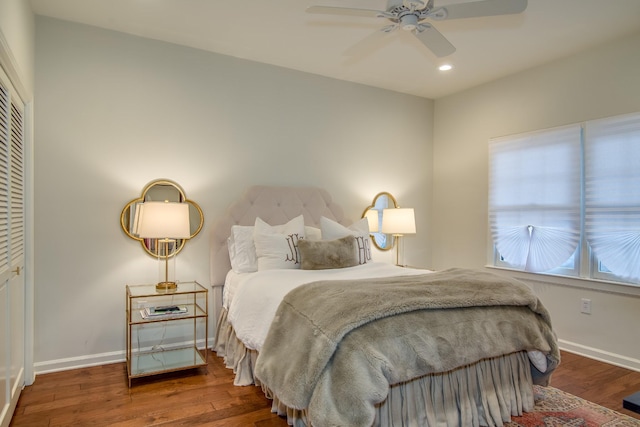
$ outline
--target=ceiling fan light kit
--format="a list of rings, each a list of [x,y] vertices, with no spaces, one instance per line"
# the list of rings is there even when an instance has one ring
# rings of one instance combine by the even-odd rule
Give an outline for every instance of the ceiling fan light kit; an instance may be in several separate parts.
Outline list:
[[[400,28],[411,33],[437,57],[443,57],[453,54],[456,48],[432,25],[423,21],[429,20],[438,21],[479,17],[515,14],[523,12],[528,4],[528,0],[484,0],[454,4],[442,7],[435,7],[434,0],[423,1],[419,0],[389,0],[385,11],[365,9],[325,6],[312,6],[306,9],[308,13],[344,15],[380,18],[386,19],[392,23],[383,27],[380,31],[388,33]]]

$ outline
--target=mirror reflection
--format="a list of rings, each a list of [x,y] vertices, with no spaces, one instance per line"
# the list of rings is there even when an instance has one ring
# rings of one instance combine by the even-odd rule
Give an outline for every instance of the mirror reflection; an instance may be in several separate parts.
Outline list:
[[[367,207],[363,213],[362,218],[367,218],[369,221],[369,225],[371,237],[374,246],[381,250],[386,251],[392,249],[395,243],[396,237],[391,234],[387,234],[380,232],[382,225],[382,210],[388,208],[398,208],[397,202],[393,195],[387,192],[382,192],[377,194],[374,198],[371,206]]]
[[[137,230],[140,208],[144,202],[151,201],[164,201],[181,203],[185,203],[189,205],[189,212],[190,238],[195,237],[199,233],[203,226],[204,219],[202,211],[197,203],[187,198],[183,189],[176,183],[169,180],[162,179],[153,181],[144,188],[140,197],[132,200],[123,208],[120,219],[121,227],[127,236],[135,240],[140,241],[145,251],[150,255],[156,257],[170,257],[175,255],[180,252],[188,239],[177,239],[174,244],[168,247],[171,249],[165,252],[165,245],[157,245],[158,239],[141,238],[137,233]]]

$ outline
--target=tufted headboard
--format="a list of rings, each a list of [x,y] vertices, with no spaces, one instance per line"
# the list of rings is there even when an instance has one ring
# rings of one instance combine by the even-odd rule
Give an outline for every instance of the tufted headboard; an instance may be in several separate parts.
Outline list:
[[[306,225],[318,227],[322,216],[332,219],[346,226],[350,225],[351,221],[345,220],[342,208],[333,202],[328,192],[322,189],[313,187],[286,187],[254,186],[249,188],[243,197],[230,206],[225,216],[212,226],[210,237],[210,279],[213,286],[222,285],[228,272],[231,268],[228,251],[227,240],[230,234],[232,225],[253,225],[257,217],[272,225],[283,224],[303,213]]]

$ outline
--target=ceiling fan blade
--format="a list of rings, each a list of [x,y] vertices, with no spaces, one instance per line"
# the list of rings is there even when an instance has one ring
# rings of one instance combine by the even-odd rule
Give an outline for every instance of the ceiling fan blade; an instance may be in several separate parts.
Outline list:
[[[528,0],[482,0],[471,2],[454,4],[435,9],[431,12],[430,17],[435,20],[444,20],[501,15],[522,13],[527,8]]]
[[[386,16],[387,12],[383,11],[367,9],[346,8],[342,7],[322,6],[311,6],[306,9],[306,13],[321,14],[343,15],[352,16],[370,17],[374,17]]]
[[[430,50],[438,57],[444,57],[454,53],[456,49],[441,33],[432,26],[427,24],[421,24],[417,30],[411,32]]]
[[[343,55],[348,57],[355,58],[365,57],[384,46],[391,41],[390,33],[395,29],[390,26],[372,33],[347,49]],[[395,25],[396,29],[397,25]]]

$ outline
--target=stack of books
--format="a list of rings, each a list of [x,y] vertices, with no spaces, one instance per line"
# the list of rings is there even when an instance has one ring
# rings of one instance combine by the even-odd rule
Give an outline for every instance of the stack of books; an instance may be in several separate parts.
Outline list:
[[[141,315],[144,319],[148,319],[167,316],[172,316],[186,314],[188,311],[187,306],[183,305],[167,305],[169,306],[146,307],[140,311]]]

